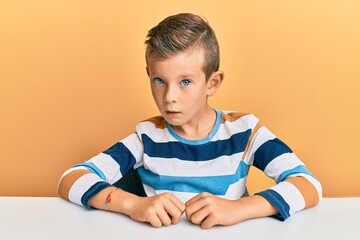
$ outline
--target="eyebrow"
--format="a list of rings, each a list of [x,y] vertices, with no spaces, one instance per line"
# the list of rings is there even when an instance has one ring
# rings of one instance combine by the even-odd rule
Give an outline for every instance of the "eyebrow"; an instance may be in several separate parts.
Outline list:
[[[195,75],[191,74],[183,74],[185,75],[180,75],[179,78],[184,79],[190,78],[191,79],[195,78]],[[150,75],[157,76],[161,78],[163,78],[163,76],[160,76],[162,75],[155,73],[157,72],[150,72]]]
[[[185,74],[187,75],[182,75],[179,77],[183,79],[190,78],[195,78],[195,75],[189,74]]]

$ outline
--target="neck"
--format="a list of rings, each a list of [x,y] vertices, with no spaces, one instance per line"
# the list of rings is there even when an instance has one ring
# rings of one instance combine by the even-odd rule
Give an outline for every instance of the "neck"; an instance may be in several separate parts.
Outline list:
[[[208,137],[214,127],[214,126],[216,122],[216,112],[209,106],[204,112],[202,115],[203,117],[197,120],[182,126],[173,126],[174,131],[179,135],[184,138],[191,140],[197,140],[202,139]]]

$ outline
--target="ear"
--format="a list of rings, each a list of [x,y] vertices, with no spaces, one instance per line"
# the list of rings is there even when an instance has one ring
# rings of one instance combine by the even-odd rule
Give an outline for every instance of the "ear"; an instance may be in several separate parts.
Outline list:
[[[149,69],[147,65],[146,67],[146,71],[148,76],[149,76]]]
[[[213,96],[219,88],[224,78],[224,72],[220,70],[219,70],[215,72],[214,72],[208,80],[207,83],[207,95],[209,96]]]

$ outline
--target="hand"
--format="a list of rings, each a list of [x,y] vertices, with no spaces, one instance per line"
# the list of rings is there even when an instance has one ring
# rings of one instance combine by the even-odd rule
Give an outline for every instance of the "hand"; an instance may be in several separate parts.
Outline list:
[[[235,200],[229,200],[218,197],[209,193],[203,193],[199,194],[194,197],[186,202],[186,211],[185,209],[187,219],[193,223],[201,225],[202,228],[207,229],[212,227],[215,225],[232,225],[240,222],[241,220],[240,216],[235,213],[237,209],[239,209],[238,202]]]
[[[165,193],[157,195],[150,197],[139,197],[131,204],[132,206],[127,214],[133,219],[140,222],[149,222],[153,227],[157,227],[166,226],[172,224],[177,224],[180,220],[180,218],[183,213],[185,209],[185,205],[177,198],[173,195],[169,193]]]

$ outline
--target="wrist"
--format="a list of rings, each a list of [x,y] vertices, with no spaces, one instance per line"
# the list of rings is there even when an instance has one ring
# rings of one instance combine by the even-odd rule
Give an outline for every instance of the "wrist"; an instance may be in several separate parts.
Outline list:
[[[105,210],[110,211],[111,211],[109,207],[109,205],[112,201],[112,194],[116,191],[121,190],[118,188],[113,188],[107,195],[106,200],[105,198],[105,202],[104,204]]]
[[[140,197],[122,190],[114,192],[113,196],[115,196],[115,199],[112,204],[110,208],[113,212],[114,211],[125,214],[125,215],[129,215],[136,204],[137,201]]]
[[[255,218],[264,217],[274,215],[278,213],[277,209],[270,204],[266,199],[259,195],[252,195],[254,196],[244,197],[237,200],[237,201],[239,205],[237,209],[239,209],[239,215],[242,219],[242,221],[245,220]]]
[[[235,209],[239,210],[237,216],[239,216],[239,222],[249,219],[254,218],[254,214],[253,207],[251,203],[251,198],[249,197],[243,197],[235,201],[237,205]]]

